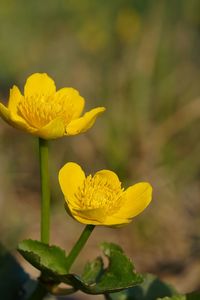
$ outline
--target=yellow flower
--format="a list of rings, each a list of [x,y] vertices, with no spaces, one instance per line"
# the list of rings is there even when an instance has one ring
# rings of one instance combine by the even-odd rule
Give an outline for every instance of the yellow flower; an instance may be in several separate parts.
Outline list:
[[[84,98],[79,95],[78,91],[72,88],[63,88],[57,91],[54,81],[45,73],[36,73],[28,77],[24,89],[24,95],[22,95],[18,87],[14,86],[10,91],[10,96],[7,108],[0,102],[0,115],[6,122],[15,127],[45,139],[53,139],[67,135],[75,135],[87,131],[94,123],[98,115],[102,113],[105,109],[104,107],[98,107],[93,109],[86,113],[81,117],[85,102]]]
[[[86,177],[84,172],[78,164],[71,162],[69,162],[62,167],[59,173],[59,182],[65,198],[67,210],[73,218],[82,223],[87,224],[112,226],[125,224],[131,222],[132,218],[139,214],[147,207],[151,200],[152,194],[152,188],[150,184],[145,182],[138,183],[124,190],[121,186],[118,176],[113,172],[108,170],[103,170],[99,171],[93,176],[90,175]]]

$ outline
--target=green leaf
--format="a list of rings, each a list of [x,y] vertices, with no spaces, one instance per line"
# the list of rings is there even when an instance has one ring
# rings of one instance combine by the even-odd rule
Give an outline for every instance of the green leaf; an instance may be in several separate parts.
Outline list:
[[[133,263],[130,260],[124,253],[122,249],[117,245],[109,243],[103,243],[101,247],[105,255],[109,260],[109,265],[107,269],[106,268],[104,272],[97,285],[96,289],[103,290],[101,289],[108,290],[114,290],[126,288],[132,286],[139,284],[143,282],[143,280],[142,276],[136,273],[134,269]]]
[[[144,281],[141,285],[130,288],[127,289],[121,292],[107,295],[106,294],[107,300],[154,300],[158,298],[159,297],[171,296],[178,293],[169,285],[163,282],[153,275],[149,274],[145,274],[144,277]]]
[[[103,261],[101,257],[97,257],[94,261],[90,262],[88,262],[85,266],[83,273],[81,277],[82,281],[89,285],[97,282],[99,278],[103,271]]]
[[[98,258],[87,264],[83,273],[82,277],[75,274],[66,274],[67,266],[67,259],[65,251],[56,246],[50,246],[39,241],[29,240],[25,240],[19,244],[18,249],[22,256],[38,269],[49,279],[50,279],[56,283],[63,282],[72,286],[77,290],[81,290],[86,293],[91,294],[99,294],[116,291],[139,284],[143,281],[143,277],[135,272],[133,264],[126,256],[121,248],[115,244],[107,243],[102,244],[102,249],[104,254],[108,259],[109,263],[107,268],[104,268],[102,259]]]
[[[109,263],[107,268],[103,268],[100,262],[97,269],[93,273],[92,268],[93,263],[96,264],[97,260],[90,264],[86,266],[87,272],[84,273],[82,278],[72,274],[66,276],[62,276],[62,281],[69,284],[69,279],[73,286],[77,289],[81,290],[86,293],[91,294],[102,294],[106,292],[112,292],[130,287],[142,283],[143,279],[141,275],[136,273],[133,265],[131,261],[126,256],[121,248],[117,245],[110,243],[104,243],[101,248],[102,248],[104,254],[108,259]],[[96,282],[93,281],[95,277]]]
[[[60,248],[56,246],[50,246],[46,244],[39,241],[28,239],[30,240],[25,240],[18,244],[18,250],[24,258],[28,261],[35,267],[39,270],[43,272],[46,276],[53,276],[53,278],[57,280],[56,276],[59,275],[66,274],[66,269],[67,259],[65,251]]]

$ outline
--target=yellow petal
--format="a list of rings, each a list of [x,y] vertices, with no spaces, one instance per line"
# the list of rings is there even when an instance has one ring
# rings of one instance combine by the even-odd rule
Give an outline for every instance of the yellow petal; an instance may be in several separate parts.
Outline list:
[[[17,86],[13,86],[13,87],[14,88],[10,89],[10,93],[8,105],[8,109],[10,112],[10,124],[15,127],[17,128],[26,130],[27,132],[31,132],[31,133],[35,131],[35,129],[28,124],[25,119],[18,115],[18,106],[20,102],[23,97],[20,91]]]
[[[0,116],[9,124],[14,127],[18,129],[22,129],[26,131],[27,132],[33,133],[35,130],[35,129],[31,127],[26,123],[24,119],[23,119],[19,116],[18,115],[11,112],[1,103],[0,104]]]
[[[67,125],[66,130],[66,135],[74,135],[85,132],[86,131],[93,126],[94,123],[98,115],[99,115],[105,111],[105,108],[103,107],[99,107],[94,109],[84,114],[83,117],[76,119],[72,121]]]
[[[9,98],[8,107],[9,111],[10,111],[15,114],[19,113],[18,112],[18,105],[20,102],[23,96],[22,95],[20,91],[17,86],[13,86],[12,90],[11,88],[10,90],[10,94]]]
[[[65,128],[65,126],[62,118],[58,118],[53,120],[43,127],[38,130],[35,131],[35,135],[48,140],[49,139],[55,139],[64,136]]]
[[[82,185],[85,178],[85,175],[82,169],[78,164],[71,162],[69,162],[62,167],[59,172],[59,176],[58,176],[61,189],[64,195],[70,209],[80,209],[79,203],[78,203],[76,198],[75,195],[77,192],[79,187]]]
[[[5,122],[9,123],[10,117],[10,113],[7,107],[5,106],[1,103],[0,104],[0,115],[4,121],[7,121]]]
[[[100,208],[94,209],[83,210],[79,209],[73,209],[70,205],[68,206],[71,213],[72,217],[81,223],[86,224],[100,225],[104,225],[104,222],[106,218],[105,211],[105,210]]]
[[[101,170],[97,172],[94,176],[95,177],[100,177],[104,180],[108,182],[113,188],[117,187],[118,189],[121,185],[121,181],[120,183],[118,176],[112,171],[108,170]]]
[[[131,219],[123,218],[117,217],[119,216],[112,215],[111,216],[107,216],[106,221],[105,219],[104,224],[105,226],[120,227],[127,224],[131,222]]]
[[[42,95],[49,96],[55,93],[56,89],[56,87],[54,81],[45,73],[35,73],[28,77],[24,89],[24,93],[25,97],[29,97],[37,94],[38,95]]]
[[[124,218],[130,219],[139,214],[148,206],[151,201],[152,197],[152,188],[150,184],[145,182],[141,182],[130,187],[124,192],[124,198],[122,202],[122,204],[118,212],[113,215],[113,217]]]
[[[69,109],[69,114],[71,109],[73,114],[72,116],[72,120],[79,117],[81,114],[83,110],[85,103],[85,102],[84,98],[80,96],[79,92],[75,89],[71,88],[62,88],[56,92],[54,97],[55,101],[62,102],[66,111]]]
[[[105,210],[100,208],[88,210],[79,210],[77,209],[73,210],[73,208],[69,206],[70,215],[75,219],[81,223],[86,224],[98,225],[105,226],[121,226],[131,222],[131,220],[129,219],[121,218],[117,217],[109,216],[105,213]]]

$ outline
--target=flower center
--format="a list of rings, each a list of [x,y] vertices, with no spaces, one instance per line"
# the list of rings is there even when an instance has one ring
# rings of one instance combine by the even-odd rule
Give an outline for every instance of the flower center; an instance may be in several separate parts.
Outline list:
[[[80,187],[76,196],[76,197],[82,210],[102,208],[106,211],[104,212],[108,214],[108,215],[112,214],[119,209],[121,202],[123,190],[120,185],[116,186],[110,183],[109,182],[106,178],[102,178],[101,176],[96,175],[93,177],[89,174],[84,181],[83,185]]]
[[[33,127],[37,128],[41,128],[46,125],[51,121],[57,118],[62,118],[66,125],[73,119],[74,111],[75,111],[73,103],[71,101],[67,101],[66,96],[59,97],[55,97],[54,95],[49,96],[45,95],[36,94],[28,97],[23,97],[18,107],[18,112],[20,116],[24,118],[27,122],[29,124]]]

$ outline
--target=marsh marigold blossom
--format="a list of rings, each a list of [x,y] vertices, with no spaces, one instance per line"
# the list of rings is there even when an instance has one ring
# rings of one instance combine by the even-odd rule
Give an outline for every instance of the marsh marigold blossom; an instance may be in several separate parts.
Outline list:
[[[84,172],[78,164],[71,162],[69,162],[62,167],[59,173],[59,182],[65,198],[67,210],[73,218],[82,223],[87,224],[112,226],[125,224],[131,222],[132,218],[139,214],[147,207],[151,200],[152,194],[152,188],[150,184],[145,182],[141,182],[131,186],[125,190],[121,186],[118,176],[114,172],[107,170],[98,171],[94,176],[85,176]]]
[[[10,91],[9,103],[7,108],[0,102],[0,115],[6,122],[15,127],[23,130],[39,137],[46,139],[53,139],[67,135],[75,135],[87,131],[94,123],[98,115],[102,113],[105,109],[104,107],[98,107],[87,112],[81,117],[85,102],[84,98],[80,96],[78,91],[72,88],[68,88],[66,87],[56,91],[56,87],[54,81],[45,73],[36,73],[28,77],[24,89],[24,94],[23,96],[17,86],[14,86]]]

